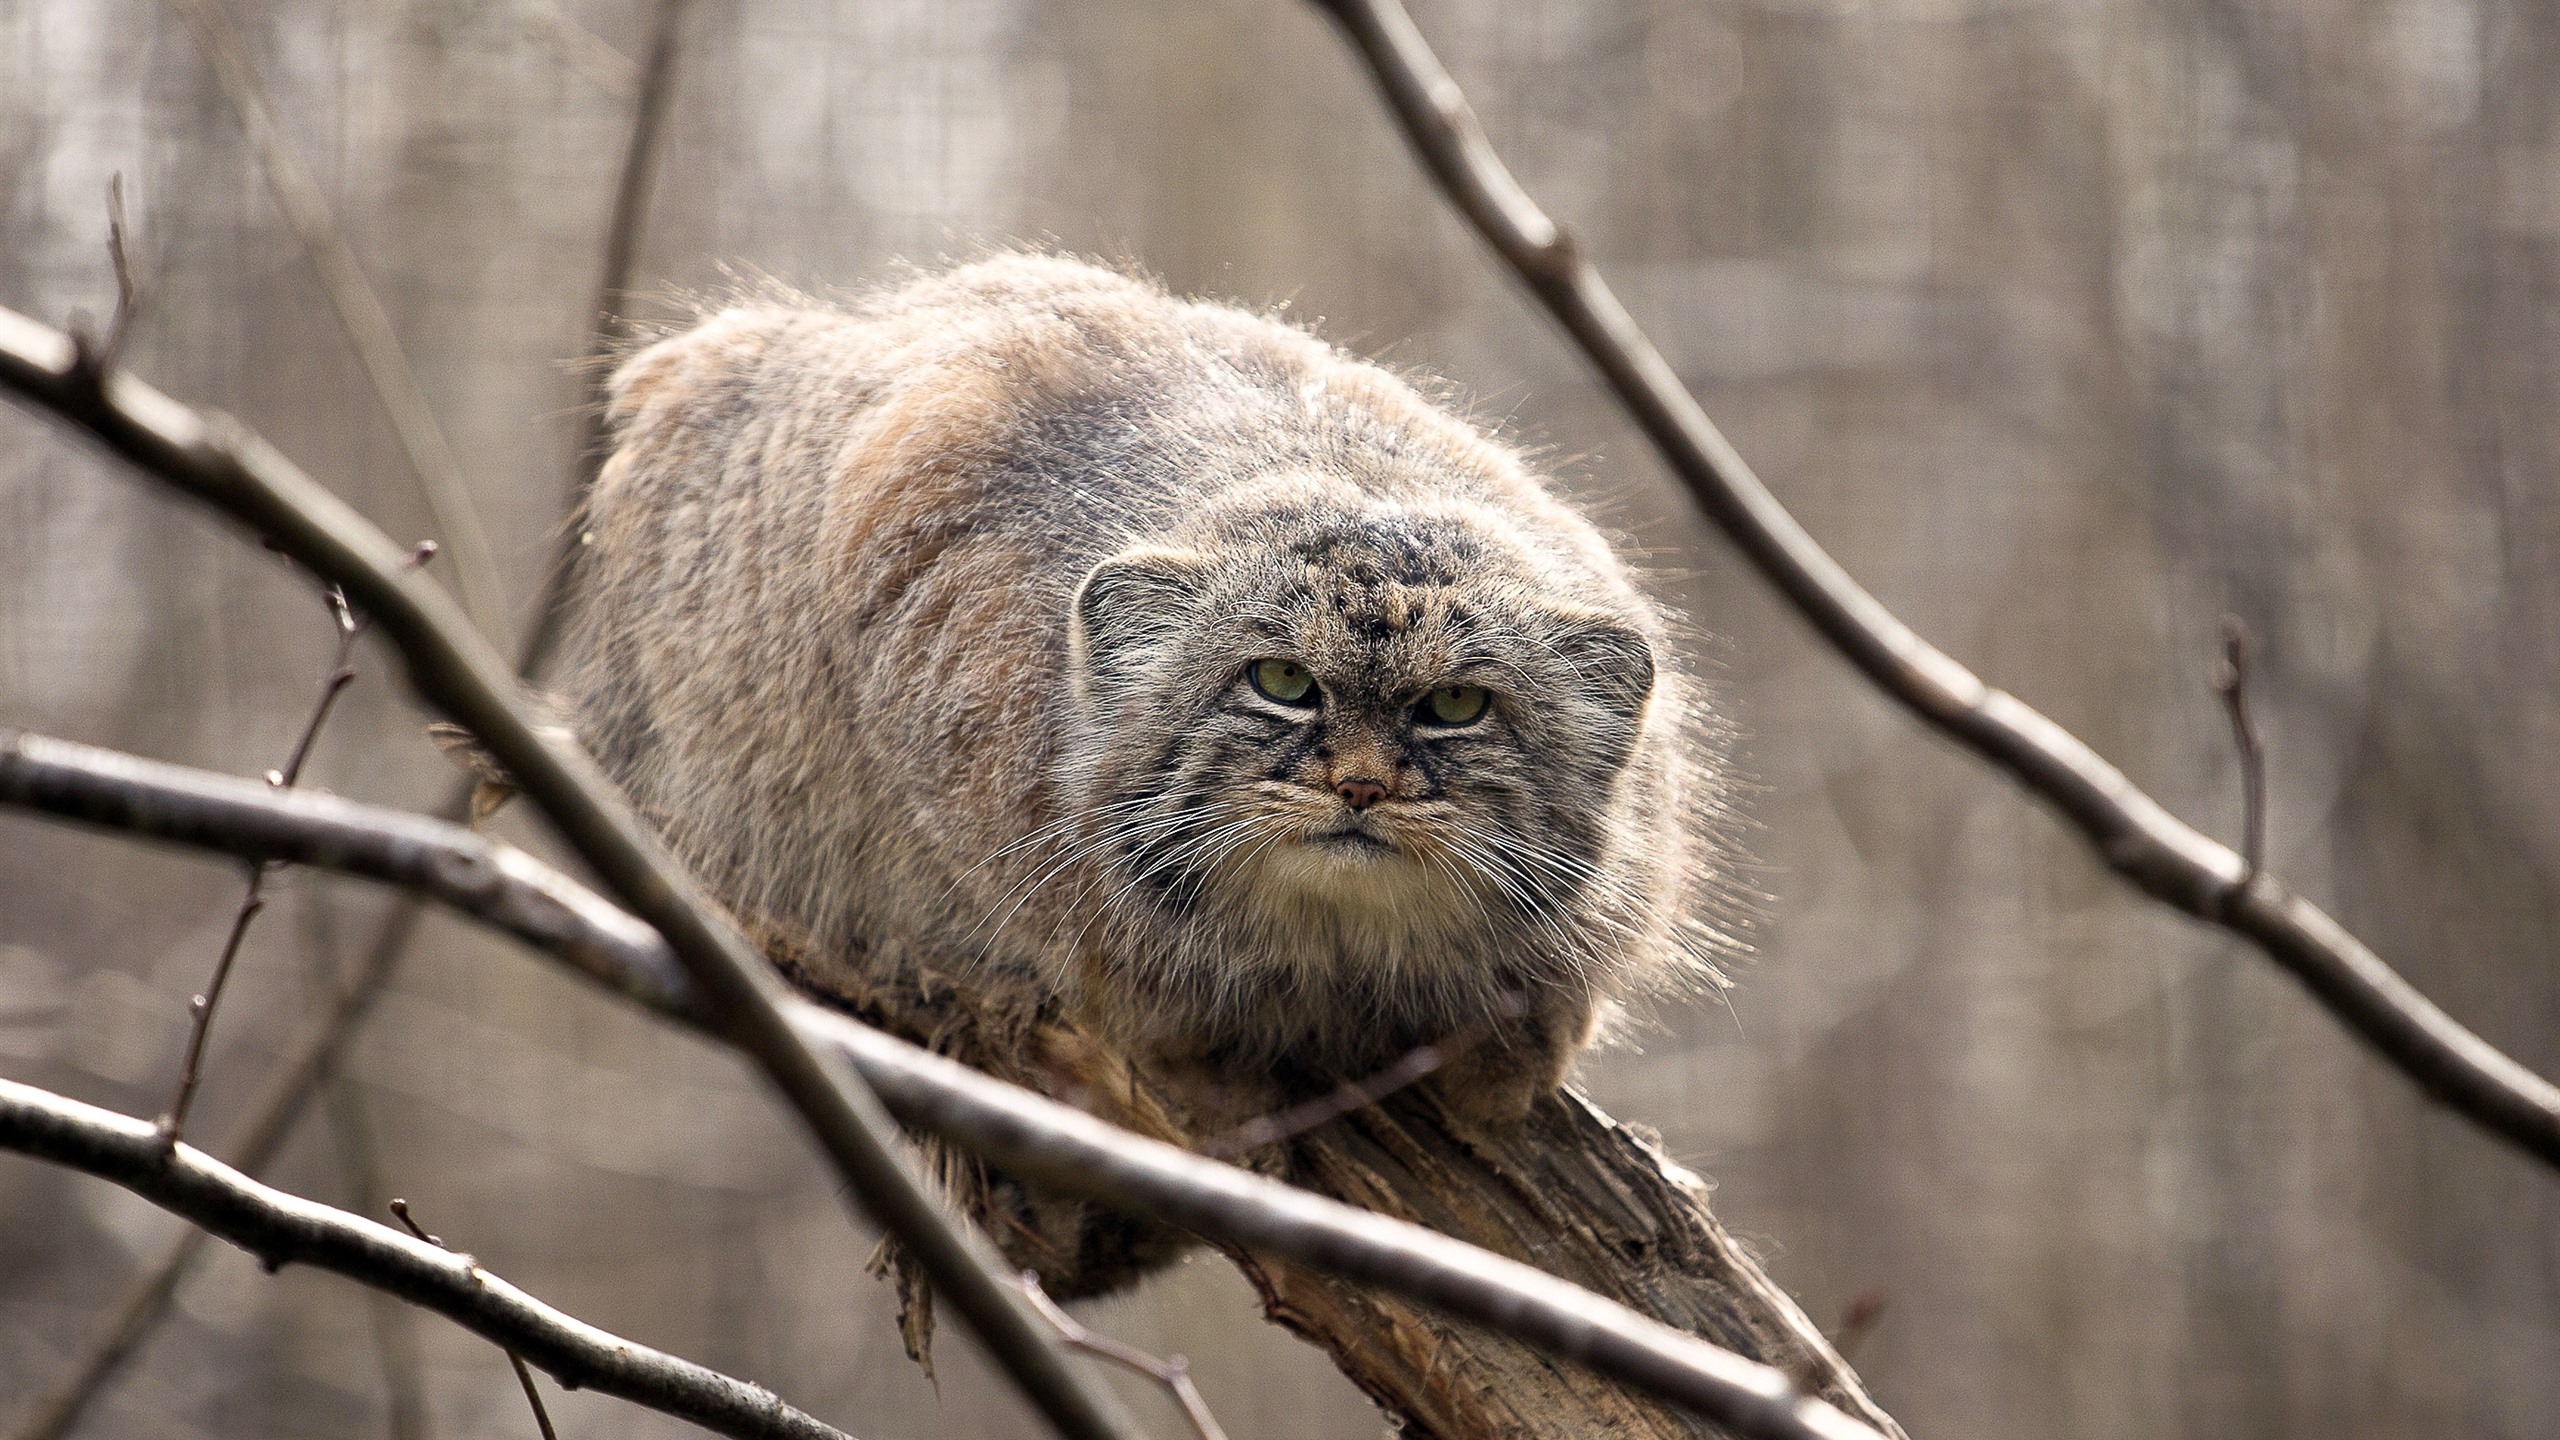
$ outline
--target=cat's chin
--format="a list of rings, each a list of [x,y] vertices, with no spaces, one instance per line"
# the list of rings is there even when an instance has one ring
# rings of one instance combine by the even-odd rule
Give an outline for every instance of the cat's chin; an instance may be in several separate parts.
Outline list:
[[[1389,908],[1422,904],[1435,908],[1445,900],[1446,877],[1418,863],[1415,857],[1385,837],[1362,831],[1337,831],[1303,836],[1260,853],[1246,882],[1269,898],[1292,905],[1334,909]]]
[[[1361,868],[1405,858],[1402,850],[1390,840],[1365,830],[1347,829],[1304,837],[1294,843],[1322,860],[1338,866]]]

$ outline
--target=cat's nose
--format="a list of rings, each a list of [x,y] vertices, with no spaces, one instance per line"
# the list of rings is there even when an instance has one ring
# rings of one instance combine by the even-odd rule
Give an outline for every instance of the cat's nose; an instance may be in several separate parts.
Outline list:
[[[1366,778],[1349,778],[1337,782],[1335,788],[1343,800],[1355,811],[1363,811],[1384,798],[1387,792],[1384,785],[1375,780]]]

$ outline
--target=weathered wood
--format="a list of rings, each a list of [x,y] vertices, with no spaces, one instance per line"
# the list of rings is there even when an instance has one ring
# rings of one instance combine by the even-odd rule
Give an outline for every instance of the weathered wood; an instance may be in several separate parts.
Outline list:
[[[1903,1435],[1808,1318],[1714,1219],[1702,1181],[1573,1091],[1547,1097],[1520,1126],[1487,1132],[1452,1114],[1427,1082],[1241,1159],[1322,1195],[1417,1223],[1525,1262],[1741,1354],[1789,1370],[1832,1403],[1890,1436]],[[1724,1434],[1583,1369],[1402,1299],[1247,1250],[1226,1253],[1261,1295],[1268,1317],[1322,1348],[1346,1377],[1402,1423],[1405,1435],[1454,1440],[1506,1440],[1603,1434],[1635,1440]],[[926,969],[851,988],[852,967],[812,963],[805,949],[769,933],[759,938],[784,971],[811,993],[873,1024],[1147,1135],[1193,1145],[1292,1099],[1283,1089],[1222,1076],[1145,1074],[1066,1016],[1013,1013]],[[969,1157],[924,1140],[945,1187],[1009,1256],[1062,1296],[1108,1292],[1180,1255],[1190,1239],[1080,1201],[1039,1196]],[[924,1358],[932,1322],[915,1275],[898,1273],[909,1343]]]
[[[1312,1190],[1422,1224],[1539,1267],[1746,1356],[1789,1369],[1837,1406],[1891,1436],[1902,1434],[1809,1320],[1713,1218],[1703,1183],[1642,1137],[1572,1091],[1548,1097],[1521,1126],[1493,1134],[1469,1133],[1425,1087],[1389,1099],[1302,1137],[1291,1148],[1287,1176]],[[1267,1314],[1321,1346],[1355,1384],[1406,1422],[1406,1433],[1447,1437],[1692,1436],[1722,1433],[1573,1366],[1401,1300],[1249,1254],[1230,1256],[1263,1294]]]

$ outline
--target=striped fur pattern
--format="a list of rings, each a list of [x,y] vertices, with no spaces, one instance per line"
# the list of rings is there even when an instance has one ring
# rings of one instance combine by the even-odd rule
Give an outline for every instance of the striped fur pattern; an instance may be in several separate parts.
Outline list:
[[[1451,1033],[1483,1034],[1463,1086],[1484,1114],[1513,1113],[1553,1084],[1615,1006],[1709,978],[1708,899],[1731,869],[1715,804],[1727,788],[1702,706],[1672,660],[1664,624],[1599,533],[1498,441],[1397,378],[1277,321],[1059,257],[1008,253],[833,307],[790,298],[739,303],[637,353],[613,379],[610,419],[618,442],[585,517],[584,610],[569,685],[587,743],[741,917],[799,934],[861,981],[926,970],[1031,1006],[1061,1004],[1145,1056],[1264,1073],[1352,1076]],[[1313,688],[1286,704],[1253,683],[1260,660],[1300,666]],[[1482,715],[1439,724],[1425,699],[1444,686],[1482,689]]]

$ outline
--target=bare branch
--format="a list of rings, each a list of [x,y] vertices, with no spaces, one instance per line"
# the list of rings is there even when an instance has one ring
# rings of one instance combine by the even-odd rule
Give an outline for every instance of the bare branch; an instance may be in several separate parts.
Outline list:
[[[519,1381],[535,1419],[542,1440],[558,1440],[557,1433],[525,1361],[515,1349],[501,1347]],[[387,1203],[391,1214],[416,1238],[442,1249],[450,1249],[440,1237],[428,1233],[414,1218],[405,1198],[394,1197]],[[466,1254],[461,1257],[468,1263],[475,1276],[482,1273],[476,1261]]]
[[[254,861],[250,866],[242,900],[206,988],[190,1001],[190,1029],[179,1080],[169,1106],[158,1122],[167,1142],[174,1144],[182,1137],[185,1119],[201,1080],[202,1066],[216,1010],[250,926],[264,908],[264,887],[271,867]],[[283,768],[268,772],[268,784],[280,789],[294,786],[338,697],[357,676],[352,664],[354,646],[363,628],[334,586],[325,595],[338,636],[336,651],[313,706]]]
[[[346,1043],[390,979],[422,913],[422,901],[404,895],[384,917],[353,981],[332,996],[270,1071],[250,1107],[219,1148],[245,1175],[260,1175],[288,1134],[312,1095],[334,1078]],[[13,1440],[59,1440],[142,1345],[168,1310],[169,1301],[203,1247],[204,1233],[188,1229],[175,1238],[117,1302],[104,1332],[11,1435]],[[394,1308],[382,1323],[387,1372],[391,1381],[394,1440],[414,1440],[425,1433],[422,1407],[415,1392],[415,1359],[392,1332],[406,1326],[405,1313]],[[421,541],[407,557],[413,569],[430,561],[440,548],[432,541]],[[466,801],[457,795],[442,813],[459,815]],[[332,593],[333,614],[347,616],[342,595]],[[308,739],[287,767],[297,777]],[[334,675],[347,671],[344,641]]]
[[[279,1150],[308,1097],[336,1068],[358,1024],[384,989],[424,910],[420,902],[405,897],[390,915],[355,977],[304,1028],[261,1086],[247,1113],[224,1138],[223,1150],[241,1173],[253,1175],[264,1168]],[[179,1235],[120,1300],[103,1335],[12,1433],[12,1440],[59,1440],[166,1313],[179,1281],[203,1247],[206,1232],[190,1228]]]
[[[242,39],[215,0],[169,0],[197,42],[236,115],[283,217],[299,242],[366,375],[420,486],[435,528],[454,547],[457,576],[466,611],[483,638],[500,643],[513,629],[494,547],[480,521],[459,462],[430,405],[385,310],[344,237],[321,188],[276,127],[271,104]]]
[[[531,627],[519,652],[519,672],[529,677],[541,673],[558,641],[579,542],[585,497],[606,455],[605,384],[611,358],[628,333],[624,312],[661,151],[666,118],[672,103],[681,28],[690,0],[659,0],[650,50],[638,78],[635,110],[607,227],[599,282],[581,372],[588,387],[574,450],[575,481],[566,508],[566,517]]]
[[[615,340],[672,90],[678,26],[688,0],[662,0],[646,70],[635,67],[553,6],[548,10],[553,38],[570,58],[618,94],[636,93],[637,108],[607,231],[600,289],[586,352],[590,385],[600,388],[604,359]],[[261,1171],[312,1095],[329,1080],[344,1040],[389,976],[421,913],[419,901],[405,897],[383,921],[357,984],[307,1033],[271,1074],[250,1114],[221,1147],[244,1172]],[[148,1336],[202,1246],[203,1232],[188,1229],[173,1241],[118,1302],[107,1330],[14,1434],[14,1440],[58,1440]],[[142,290],[131,260],[120,173],[110,179],[108,248],[118,282],[118,308],[92,362],[101,370],[114,364],[139,307]],[[556,637],[563,605],[566,553],[548,571],[532,631],[524,642],[518,671],[529,676],[541,667]],[[572,516],[601,456],[601,394],[597,394],[582,424],[570,511]],[[399,1374],[393,1374],[393,1432],[401,1438],[423,1433],[423,1415]],[[400,1369],[395,1330],[406,1317],[395,1309],[382,1318],[387,1370]],[[288,188],[301,175],[290,153],[277,149],[266,172]],[[485,787],[471,786],[442,813],[478,815]],[[256,133],[273,134],[253,72],[247,74],[257,106]],[[335,235],[324,201],[305,208],[324,222],[316,234]],[[432,540],[412,551],[412,563],[422,565],[438,551]],[[316,189],[305,183],[299,192],[317,203]]]
[[[117,301],[106,333],[99,346],[99,365],[115,364],[139,310],[141,289],[130,254],[121,170],[109,176],[106,198],[108,225],[106,243],[117,286]]]
[[[1463,95],[1397,0],[1315,0],[1342,28],[1361,55],[1410,144],[1447,197],[1566,331],[1707,515],[1835,650],[1902,706],[1986,759],[2077,826],[2108,865],[2155,899],[2248,937],[2291,973],[2341,1022],[2439,1102],[2549,1164],[2560,1167],[2560,1090],[2461,1026],[2322,910],[2267,876],[2239,891],[2248,862],[2178,819],[2081,740],[2010,694],[1996,690],[1912,631],[1844,571],[1776,500],[1695,400],[1574,242],[1521,188],[1491,148]]]
[[[1035,1272],[1025,1271],[1019,1280],[1032,1305],[1072,1346],[1155,1381],[1183,1411],[1200,1440],[1226,1440],[1226,1436],[1188,1372],[1187,1360],[1179,1354],[1162,1359],[1083,1325],[1047,1295]]]
[[[622,802],[588,758],[571,744],[544,737],[519,684],[436,585],[413,572],[388,538],[235,421],[190,410],[130,376],[84,365],[67,336],[0,309],[0,384],[84,432],[140,470],[241,524],[347,595],[397,645],[420,694],[476,734],[585,862],[670,945],[699,992],[721,1038],[758,1062],[819,1143],[865,1209],[915,1255],[937,1288],[1050,1422],[1073,1440],[1122,1440],[1137,1433],[1118,1402],[1031,1311],[984,1237],[952,1222],[901,1157],[895,1124],[855,1071],[806,1042],[783,1013],[792,998],[781,980]]]
[[[2265,836],[2266,788],[2263,750],[2247,702],[2247,631],[2237,616],[2224,616],[2221,627],[2224,655],[2209,679],[2227,709],[2242,770],[2244,793],[2244,843],[2241,851],[2242,873],[2231,889],[2234,897],[2249,886],[2263,868]]]
[[[1091,1198],[1222,1241],[1379,1286],[1539,1347],[1761,1440],[1877,1439],[1878,1432],[1800,1390],[1784,1375],[1522,1264],[1414,1225],[1355,1208],[1118,1128],[792,996],[783,1002],[786,1020],[803,1038],[846,1056],[902,1121],[957,1141],[1007,1172],[1065,1193]],[[247,858],[285,861],[400,884],[527,943],[613,991],[681,1022],[718,1033],[710,1011],[662,938],[643,923],[518,850],[456,826],[320,794],[276,792],[250,782],[22,733],[0,732],[0,804]]]
[[[107,1179],[254,1255],[268,1271],[301,1262],[386,1290],[530,1358],[566,1385],[611,1394],[743,1440],[849,1440],[843,1433],[787,1405],[769,1391],[598,1329],[526,1294],[467,1259],[374,1222],[267,1187],[185,1144],[169,1148],[152,1124],[12,1081],[0,1080],[0,1147]]]

